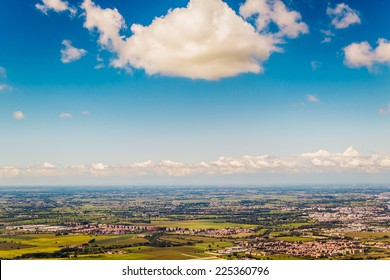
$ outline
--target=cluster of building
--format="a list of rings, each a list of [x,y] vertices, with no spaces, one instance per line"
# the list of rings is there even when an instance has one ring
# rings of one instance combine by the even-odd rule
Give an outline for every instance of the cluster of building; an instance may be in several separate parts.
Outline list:
[[[333,232],[359,232],[363,231],[382,232],[387,232],[389,229],[386,227],[378,226],[378,224],[386,224],[390,222],[390,216],[387,209],[378,209],[378,207],[369,207],[335,207],[331,209],[323,208],[313,208],[309,216],[311,218],[319,222],[324,222],[341,223],[341,226],[332,228],[330,231]]]
[[[253,232],[253,229],[235,228],[213,229],[192,229],[176,227],[141,226],[117,224],[106,224],[90,223],[86,224],[73,222],[71,223],[67,223],[66,226],[38,225],[29,225],[9,226],[5,228],[10,231],[22,231],[32,233],[42,233],[46,232],[61,233],[65,232],[70,233],[98,235],[111,234],[121,234],[134,233],[160,231],[172,232],[176,234],[191,235],[195,235],[228,236],[236,234]]]
[[[339,221],[343,222],[360,221],[372,221],[373,219],[378,220],[385,220],[390,220],[390,217],[387,212],[387,209],[378,209],[378,207],[370,207],[334,207],[330,209],[326,208],[311,208],[312,212],[308,215],[311,217],[321,222]]]
[[[96,235],[113,234],[117,234],[136,233],[146,231],[158,231],[162,230],[162,228],[151,226],[142,226],[124,225],[120,225],[98,224],[88,224],[88,226],[86,226],[75,228],[72,229],[72,233],[86,233]]]
[[[42,233],[46,232],[57,233],[81,233],[97,235],[108,234],[119,234],[134,233],[148,231],[155,231],[166,230],[163,228],[152,226],[143,226],[121,225],[98,224],[96,223],[85,224],[77,223],[73,223],[65,226],[41,225],[29,225],[7,226],[5,230],[12,231],[19,231],[33,233]]]
[[[240,242],[236,246],[223,249],[217,252],[220,254],[231,255],[237,253],[256,255],[261,255],[263,256],[279,254],[284,255],[288,255],[302,257],[318,258],[325,257],[335,257],[348,255],[363,254],[366,252],[368,247],[364,246],[359,242],[355,241],[340,241],[312,242],[296,242],[264,240],[256,243]]]
[[[28,225],[12,226],[8,226],[7,225],[6,230],[12,231],[13,230],[31,233],[40,232],[44,233],[45,232],[50,233],[54,233],[58,232],[71,230],[71,228],[66,226],[57,226],[47,225],[43,225],[37,224],[39,225]]]

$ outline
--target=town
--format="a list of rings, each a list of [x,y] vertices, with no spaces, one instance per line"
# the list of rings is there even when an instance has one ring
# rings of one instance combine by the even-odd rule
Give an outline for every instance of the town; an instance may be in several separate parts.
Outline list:
[[[326,186],[288,187],[230,187],[92,187],[0,188],[0,259],[50,258],[67,259],[71,258],[86,259],[368,259],[390,259],[390,187],[383,186],[341,187]]]

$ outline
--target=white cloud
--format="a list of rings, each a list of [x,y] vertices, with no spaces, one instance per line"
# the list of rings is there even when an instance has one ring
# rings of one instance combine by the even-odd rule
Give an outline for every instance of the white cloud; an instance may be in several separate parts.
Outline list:
[[[72,114],[64,112],[63,112],[58,116],[61,118],[71,118],[72,116]]]
[[[304,157],[327,157],[332,155],[327,151],[321,149],[316,152],[312,153],[305,153],[301,155]]]
[[[378,171],[383,167],[379,164],[382,159],[377,155],[367,156],[362,156],[357,150],[350,146],[344,152],[332,154],[326,151],[321,150],[316,153],[303,154],[302,156],[310,159],[312,165],[322,171],[331,170],[337,171],[348,170],[353,170],[363,172],[371,172]]]
[[[379,161],[379,165],[382,167],[386,168],[390,168],[390,158],[384,158],[386,159],[382,159]]]
[[[4,166],[6,167],[0,167],[0,178],[8,178],[15,177],[20,175],[20,169],[15,167],[10,167]]]
[[[89,170],[93,176],[94,175],[103,176],[110,175],[108,172],[109,166],[105,165],[102,163],[94,163],[96,164],[92,164]],[[114,175],[116,172],[116,170],[114,169],[110,171],[114,172],[113,173],[112,175]],[[120,169],[120,167],[117,168]]]
[[[347,66],[355,68],[366,66],[364,67],[371,67],[373,63],[375,60],[375,53],[368,42],[362,42],[360,43],[353,43],[349,45],[343,49],[345,54],[345,60],[344,62]]]
[[[87,52],[86,50],[79,48],[81,49],[76,48],[72,46],[72,42],[69,40],[64,40],[62,43],[64,47],[63,48],[61,51],[61,61],[64,63],[69,63],[81,59]]]
[[[109,166],[107,166],[102,163],[95,163],[97,164],[92,164],[92,169],[97,170],[104,170]]]
[[[195,79],[215,79],[232,76],[246,72],[259,73],[263,69],[261,63],[267,59],[273,51],[277,50],[273,37],[259,34],[255,31],[253,27],[236,14],[228,5],[220,0],[191,0],[187,7],[170,10],[166,16],[155,18],[149,26],[144,26],[137,24],[131,25],[132,36],[127,38],[120,35],[120,31],[126,27],[124,19],[117,9],[103,9],[96,5],[90,0],[85,0],[82,5],[86,18],[84,25],[88,30],[96,30],[100,33],[99,44],[116,54],[117,58],[111,62],[112,66],[120,68],[133,67],[143,69],[150,75],[157,74],[187,77]]]
[[[355,149],[351,146],[349,146],[344,152],[339,155],[346,156],[354,156],[356,157],[360,155],[360,153]]]
[[[90,114],[90,112],[88,111],[82,111],[81,114],[83,116],[89,116]]]
[[[47,162],[43,162],[41,166],[43,169],[54,169],[56,168],[55,165],[52,164]]]
[[[85,12],[84,14],[85,18],[84,27],[90,30],[97,30],[100,35],[99,39],[99,43],[104,46],[109,48],[114,51],[120,48],[123,44],[123,36],[120,35],[120,30],[125,29],[126,27],[125,20],[116,8],[112,9],[107,8],[103,9],[99,6],[94,4],[91,0],[84,0],[81,7]]]
[[[98,55],[96,59],[98,63],[94,68],[97,69],[101,69],[105,67],[104,60]]]
[[[128,71],[132,68],[144,69],[148,75],[158,74],[169,76],[177,76],[198,79],[213,80],[226,77],[235,76],[241,73],[259,73],[263,71],[263,62],[267,60],[271,54],[280,50],[277,46],[283,36],[293,38],[308,31],[307,25],[300,21],[301,15],[295,11],[288,11],[285,5],[279,0],[266,2],[271,9],[272,19],[279,27],[279,32],[275,34],[268,32],[257,32],[254,27],[237,14],[222,0],[190,0],[187,7],[170,10],[165,16],[156,17],[148,27],[136,23],[131,26],[132,36],[126,37],[121,35],[121,31],[127,28],[124,19],[117,9],[102,8],[90,0],[84,0],[81,7],[84,11],[85,20],[84,27],[99,32],[99,44],[117,56],[111,61],[110,65],[117,68],[122,68]],[[102,68],[103,64],[98,64],[95,68]]]
[[[359,16],[357,11],[351,8],[346,4],[344,3],[339,3],[341,4],[337,4],[335,8],[332,8],[328,7],[327,10],[327,15],[331,17],[332,20],[331,23],[336,29],[343,29],[348,27],[351,25],[356,24],[360,24],[361,20]]]
[[[25,117],[22,111],[15,111],[17,112],[13,112],[13,114],[12,114],[14,119],[19,120],[23,120]]]
[[[336,35],[330,30],[322,29],[319,31],[324,35],[328,37],[332,37]]]
[[[281,0],[247,0],[240,8],[240,13],[243,17],[247,19],[256,15],[257,15],[256,22],[256,27],[259,32],[268,32],[268,28],[271,22],[275,23],[279,29],[279,33],[277,34],[280,38],[286,36],[290,38],[295,38],[302,34],[308,33],[309,29],[305,23],[301,21],[301,15],[296,11],[289,11],[285,5]]]
[[[73,15],[75,15],[77,11],[77,9],[73,7],[71,7],[67,1],[59,0],[42,0],[42,4],[36,4],[35,7],[42,12],[42,13],[47,14],[49,10],[51,10],[55,12],[61,12],[68,11]]]
[[[379,154],[363,155],[353,147],[349,147],[341,153],[332,153],[322,149],[316,152],[306,153],[298,155],[277,157],[265,155],[255,156],[230,157],[222,156],[213,161],[203,161],[198,163],[190,164],[169,160],[165,160],[158,162],[148,161],[123,165],[108,165],[101,163],[96,163],[89,165],[55,166],[46,162],[30,167],[0,167],[0,177],[29,176],[139,176],[173,176],[177,177],[197,175],[256,174],[257,173],[301,173],[348,172],[372,173],[375,172],[386,172],[390,171],[390,155]]]
[[[376,61],[379,63],[390,63],[390,43],[389,41],[382,38],[378,40],[378,45],[376,49],[375,50]]]
[[[131,164],[130,167],[133,168],[137,169],[138,168],[152,168],[156,166],[156,165],[153,161],[149,160],[148,161],[137,163]]]
[[[307,101],[312,103],[316,103],[320,102],[320,99],[314,95],[307,95],[306,98]]]
[[[327,30],[321,29],[320,32],[324,35],[324,39],[320,42],[323,43],[328,43],[332,41],[332,37],[336,36],[335,35],[331,30]]]
[[[377,41],[378,45],[374,50],[371,46],[367,41],[362,42],[358,43],[353,43],[349,45],[343,49],[345,56],[344,62],[348,67],[355,68],[366,67],[370,70],[374,64],[390,64],[390,42],[382,38]]]

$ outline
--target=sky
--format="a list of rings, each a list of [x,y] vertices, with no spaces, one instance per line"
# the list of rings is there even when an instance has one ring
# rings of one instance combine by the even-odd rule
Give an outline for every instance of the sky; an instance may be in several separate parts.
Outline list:
[[[0,185],[129,185],[286,184],[386,184],[390,182],[390,34],[390,2],[358,0],[333,1],[311,0],[163,0],[136,1],[132,0],[1,0],[0,5]]]

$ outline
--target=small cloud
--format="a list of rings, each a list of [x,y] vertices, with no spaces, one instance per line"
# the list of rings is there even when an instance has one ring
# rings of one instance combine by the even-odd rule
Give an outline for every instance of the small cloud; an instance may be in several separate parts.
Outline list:
[[[351,146],[349,146],[344,152],[339,155],[348,156],[359,156],[360,154],[360,152],[355,149]]]
[[[83,116],[89,116],[90,114],[90,112],[88,111],[82,111],[81,114]]]
[[[311,67],[313,71],[315,71],[321,67],[322,63],[319,61],[312,61],[311,63]]]
[[[351,68],[355,68],[366,67],[371,71],[373,64],[385,64],[390,65],[390,42],[385,39],[381,38],[377,41],[378,45],[374,50],[371,46],[367,41],[362,42],[358,43],[353,43],[349,45],[343,49],[345,56],[344,64]]]
[[[96,59],[98,63],[94,68],[97,69],[101,69],[105,67],[104,61],[103,58],[102,58],[98,55]]]
[[[332,37],[336,35],[330,30],[322,29],[319,31],[326,36],[328,37]]]
[[[38,4],[38,3],[35,5],[36,9],[40,10],[43,13],[47,15],[48,11],[51,10],[58,13],[61,12],[68,11],[73,15],[75,15],[77,11],[78,10],[74,7],[69,6],[69,4],[67,1],[57,0],[42,0],[42,4]]]
[[[378,113],[383,115],[390,114],[390,101],[386,108],[380,108],[378,111]]]
[[[47,162],[43,162],[45,163],[42,163],[41,167],[45,169],[55,169],[55,165],[51,164]]]
[[[321,149],[317,151],[318,152],[307,153],[302,154],[303,157],[327,157],[331,155],[328,151]]]
[[[343,29],[348,27],[351,25],[356,24],[360,24],[361,20],[359,16],[357,11],[351,8],[346,4],[344,3],[340,3],[334,8],[327,7],[327,15],[332,19],[331,24],[337,29]]]
[[[68,63],[79,60],[82,57],[87,53],[87,51],[83,49],[79,49],[72,46],[72,42],[69,40],[64,40],[62,43],[64,47],[61,51],[61,61],[64,63]]]
[[[316,103],[320,102],[319,98],[318,98],[314,95],[307,95],[306,98],[307,101],[312,103]]]
[[[72,116],[72,114],[63,112],[58,116],[61,118],[71,118]]]
[[[22,111],[15,111],[14,113],[13,111],[13,115],[12,113],[14,119],[19,120],[23,120],[25,117]]]
[[[93,68],[96,69],[102,69],[106,66],[102,63],[98,64]]]
[[[0,178],[9,178],[19,176],[21,172],[20,168],[15,167],[11,166],[3,166],[5,167],[0,166]]]
[[[239,13],[246,19],[255,15],[257,15],[256,24],[257,30],[260,32],[269,32],[269,26],[272,22],[278,27],[279,31],[276,35],[281,37],[285,36],[289,38],[297,38],[301,34],[305,34],[309,32],[309,28],[305,23],[301,21],[301,16],[299,12],[292,10],[291,12],[281,0],[260,1],[256,0],[247,0],[240,8]]]
[[[101,171],[105,170],[108,166],[107,166],[102,163],[95,163],[97,164],[92,164],[92,169],[97,171]]]
[[[332,41],[332,37],[336,36],[335,35],[331,30],[327,30],[321,29],[320,32],[324,35],[324,39],[320,42],[323,43],[328,43]]]

